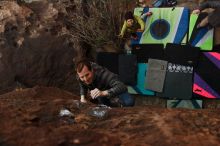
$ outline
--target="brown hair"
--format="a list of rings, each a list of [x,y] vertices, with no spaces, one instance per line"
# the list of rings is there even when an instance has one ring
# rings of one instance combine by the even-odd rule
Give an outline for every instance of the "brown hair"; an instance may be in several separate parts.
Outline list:
[[[86,66],[91,72],[92,69],[90,61],[86,58],[82,58],[78,60],[73,61],[75,62],[75,68],[76,72],[81,72],[84,66]]]
[[[127,20],[130,19],[134,19],[133,13],[131,11],[127,11],[129,12],[126,12],[124,17],[126,21]]]

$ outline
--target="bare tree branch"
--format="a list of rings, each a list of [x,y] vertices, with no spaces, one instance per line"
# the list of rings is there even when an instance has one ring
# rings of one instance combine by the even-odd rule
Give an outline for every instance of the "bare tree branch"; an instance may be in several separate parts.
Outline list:
[[[124,0],[120,2],[116,0],[87,0],[86,3],[87,4],[86,9],[87,13],[85,15],[85,5],[84,7],[82,3],[76,3],[75,10],[70,12],[69,12],[67,21],[70,26],[71,39],[73,43],[77,44],[80,42],[85,42],[91,45],[92,49],[95,50],[103,48],[106,44],[111,44],[119,48],[120,44],[120,40],[116,37],[119,32],[120,28],[122,24],[122,17],[124,9],[121,9],[121,4],[124,4]]]

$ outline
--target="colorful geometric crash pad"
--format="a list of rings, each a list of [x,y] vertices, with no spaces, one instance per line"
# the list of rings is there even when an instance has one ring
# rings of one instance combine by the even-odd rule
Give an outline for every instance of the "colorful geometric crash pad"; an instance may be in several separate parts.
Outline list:
[[[202,107],[202,100],[167,100],[167,108],[180,108],[195,109],[201,109]]]
[[[135,86],[127,86],[128,88],[128,92],[131,94],[135,94],[150,95],[154,95],[154,92],[150,90],[145,89],[144,87],[146,74],[148,65],[145,63],[138,63],[137,78],[137,85]]]
[[[216,98],[220,98],[220,53],[218,52],[203,52],[200,57],[199,60],[198,66],[195,69],[194,79],[194,83],[193,87],[194,97]]]
[[[145,13],[149,11],[153,13],[154,14],[149,17],[144,18],[145,24],[145,31],[142,33],[137,33],[138,37],[139,36],[137,40],[132,40],[132,44],[146,44],[151,43],[158,44],[162,44],[166,45],[166,43],[175,43],[179,44],[182,43],[186,43],[186,36],[188,32],[189,14],[189,8],[177,7],[175,8],[135,8],[134,13],[134,14],[139,16],[143,13]]]
[[[189,44],[191,44],[193,46],[200,47],[202,51],[203,50],[212,50],[213,46],[214,29],[210,29],[210,30],[206,27],[198,29],[196,28],[199,23],[200,23],[203,18],[207,16],[207,13],[201,13],[199,16],[195,14],[191,14],[190,18],[189,31]]]

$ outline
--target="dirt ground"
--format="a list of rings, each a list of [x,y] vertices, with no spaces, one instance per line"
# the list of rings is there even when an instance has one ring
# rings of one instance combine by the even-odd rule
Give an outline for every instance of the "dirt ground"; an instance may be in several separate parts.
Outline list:
[[[96,105],[90,103],[86,104],[82,104],[78,102],[79,97],[70,93],[57,88],[39,87],[33,87],[35,88],[26,89],[19,91],[14,91],[0,96],[0,146],[68,146],[79,145],[104,146],[108,145],[123,146],[143,146],[147,145],[158,146],[212,146],[220,145],[220,111],[216,109],[188,110],[186,109],[168,109],[159,107],[145,106],[137,106],[130,108],[116,108],[108,109],[105,116],[101,118],[90,115]],[[60,116],[60,111],[65,108],[69,110],[72,114],[71,116]]]

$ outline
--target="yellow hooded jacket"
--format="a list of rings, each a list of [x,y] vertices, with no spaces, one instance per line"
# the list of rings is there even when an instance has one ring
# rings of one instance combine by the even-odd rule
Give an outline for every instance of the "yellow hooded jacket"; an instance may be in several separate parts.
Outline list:
[[[142,29],[140,30],[144,31],[145,25],[144,21],[138,16],[134,15],[134,23],[132,27],[128,27],[126,20],[125,20],[122,28],[121,31],[120,35],[123,37],[126,32],[130,33],[134,33],[138,30],[136,29]]]

